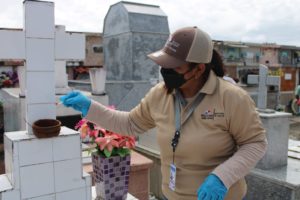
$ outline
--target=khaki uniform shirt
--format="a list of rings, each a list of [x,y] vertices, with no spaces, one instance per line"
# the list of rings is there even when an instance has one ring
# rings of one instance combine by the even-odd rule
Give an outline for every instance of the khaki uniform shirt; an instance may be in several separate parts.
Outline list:
[[[175,130],[175,122],[174,99],[173,94],[167,94],[164,83],[160,83],[153,87],[149,92],[142,100],[140,104],[131,111],[129,117],[140,129],[145,130],[155,127],[157,128],[157,140],[160,148],[161,158],[162,184],[162,189],[165,196],[171,200],[193,200],[197,199],[197,190],[209,173],[233,155],[241,145],[250,143],[261,142],[265,140],[265,133],[261,123],[253,101],[245,91],[238,87],[218,77],[211,70],[208,80],[200,91],[207,94],[190,117],[181,128],[181,135],[175,153],[175,164],[177,169],[176,178],[176,186],[175,191],[169,190],[170,166],[172,162],[173,155],[171,143]],[[240,200],[246,195],[246,184],[244,178],[230,186],[225,200]],[[186,116],[186,111],[190,104],[182,109],[181,116],[182,121]]]

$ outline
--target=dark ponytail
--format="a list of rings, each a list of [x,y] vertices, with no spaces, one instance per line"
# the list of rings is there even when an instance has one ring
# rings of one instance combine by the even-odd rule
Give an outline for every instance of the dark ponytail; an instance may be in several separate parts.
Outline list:
[[[224,66],[221,55],[219,54],[217,50],[214,49],[213,52],[212,59],[210,63],[206,64],[206,69],[204,73],[204,75],[206,78],[207,80],[209,73],[210,72],[208,71],[213,70],[215,74],[219,77],[223,77],[225,75]]]
[[[214,71],[217,76],[222,77],[225,75],[224,64],[221,56],[218,51],[214,49],[213,52],[212,60],[210,64],[211,65],[211,69]]]

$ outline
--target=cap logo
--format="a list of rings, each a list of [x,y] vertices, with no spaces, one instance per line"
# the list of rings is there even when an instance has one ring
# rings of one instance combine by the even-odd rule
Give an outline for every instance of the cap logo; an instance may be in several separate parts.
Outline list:
[[[179,43],[173,40],[172,39],[171,37],[166,44],[166,47],[172,51],[175,52],[177,51],[177,48],[181,45]]]
[[[156,52],[151,55],[154,57],[159,57],[164,54],[162,53],[164,52],[158,51],[160,52]]]

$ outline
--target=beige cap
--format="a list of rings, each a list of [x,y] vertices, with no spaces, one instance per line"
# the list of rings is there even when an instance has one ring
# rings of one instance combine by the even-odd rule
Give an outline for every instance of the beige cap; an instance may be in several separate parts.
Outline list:
[[[189,62],[200,63],[210,63],[212,58],[213,47],[213,43],[209,35],[205,32],[196,27],[187,27],[178,30],[171,35],[165,45],[163,49],[150,54],[147,56],[159,65],[164,68],[175,68],[180,66]]]

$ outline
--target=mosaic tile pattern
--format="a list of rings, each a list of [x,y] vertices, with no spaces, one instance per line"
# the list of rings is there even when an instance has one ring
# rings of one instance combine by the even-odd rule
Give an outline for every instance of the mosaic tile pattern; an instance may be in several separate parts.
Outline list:
[[[111,200],[121,200],[126,199],[128,190],[129,177],[130,169],[130,155],[124,156],[126,157],[121,157],[117,156],[108,158],[101,157],[95,153],[92,156],[93,172],[93,176],[95,181],[96,191],[98,199]]]

